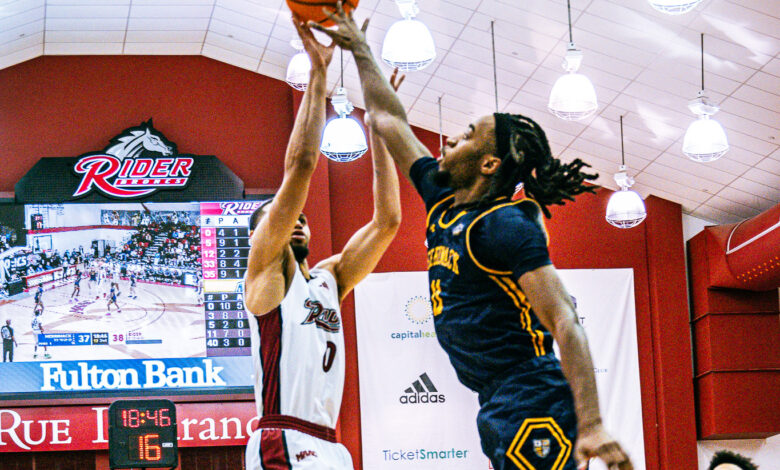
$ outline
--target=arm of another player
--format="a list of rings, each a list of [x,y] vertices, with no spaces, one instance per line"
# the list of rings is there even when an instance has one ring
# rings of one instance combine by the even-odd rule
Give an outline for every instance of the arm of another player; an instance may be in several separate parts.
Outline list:
[[[603,427],[599,409],[598,395],[592,361],[585,332],[577,320],[573,303],[553,265],[547,265],[523,274],[519,279],[519,283],[541,323],[549,330],[559,345],[561,356],[561,366],[573,393],[578,425],[578,437],[575,450],[575,458],[580,466],[584,465],[589,458],[596,457],[602,459],[611,469],[630,470],[634,467],[618,442],[609,435]]]
[[[365,38],[365,33],[369,20],[364,21],[362,28],[358,28],[351,14],[345,14],[340,1],[337,5],[337,13],[328,15],[337,24],[337,29],[328,29],[309,21],[309,26],[325,33],[339,46],[352,52],[356,62],[359,74],[367,112],[370,114],[372,127],[384,141],[391,155],[398,165],[402,173],[407,176],[412,165],[417,159],[430,155],[429,151],[417,138],[411,129],[403,106],[391,85],[382,73]]]
[[[311,61],[310,80],[297,114],[286,152],[284,174],[280,188],[252,235],[247,271],[245,301],[250,311],[262,314],[280,303],[286,292],[270,292],[263,288],[273,276],[282,276],[281,269],[284,259],[292,260],[292,254],[289,245],[291,234],[306,202],[310,180],[314,172],[319,155],[319,143],[325,120],[326,77],[327,67],[333,55],[334,45],[324,46],[317,42],[310,29],[294,19],[293,21]]]
[[[381,139],[375,132],[369,130],[371,145],[374,176],[373,181],[374,211],[372,220],[352,236],[342,252],[322,262],[322,266],[332,271],[338,283],[340,301],[364,278],[371,273],[392,241],[401,223],[401,213],[399,183],[395,167]]]

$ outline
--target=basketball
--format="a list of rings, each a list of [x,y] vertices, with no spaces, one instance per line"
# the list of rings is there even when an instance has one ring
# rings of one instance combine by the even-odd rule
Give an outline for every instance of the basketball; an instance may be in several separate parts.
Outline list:
[[[305,22],[311,20],[323,26],[328,27],[334,25],[333,21],[329,19],[323,9],[335,13],[337,2],[336,0],[285,0],[288,6],[292,12]],[[359,0],[342,0],[342,7],[347,14],[358,6]]]

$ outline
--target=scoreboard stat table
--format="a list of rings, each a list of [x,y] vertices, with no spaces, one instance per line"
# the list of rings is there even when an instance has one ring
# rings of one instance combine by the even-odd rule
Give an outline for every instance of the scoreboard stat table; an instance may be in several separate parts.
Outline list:
[[[228,356],[251,355],[250,331],[246,312],[244,308],[243,280],[246,270],[249,251],[249,217],[262,201],[240,202],[200,203],[201,219],[201,244],[203,281],[205,309],[207,356]]]

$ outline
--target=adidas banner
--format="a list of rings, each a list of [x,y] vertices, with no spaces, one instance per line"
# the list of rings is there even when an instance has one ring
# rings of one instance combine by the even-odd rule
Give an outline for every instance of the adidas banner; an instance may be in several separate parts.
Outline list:
[[[355,297],[362,435],[363,467],[375,470],[391,469],[438,470],[488,470],[492,468],[487,458],[482,452],[476,426],[476,417],[479,407],[476,395],[459,383],[449,360],[437,341],[429,298],[427,272],[399,272],[371,274],[355,288]],[[587,333],[593,357],[603,417],[608,430],[618,437],[632,457],[635,469],[645,469],[633,282],[633,271],[629,269],[607,270],[558,270],[567,288],[575,300],[579,319]],[[590,470],[606,469],[600,462],[592,462]],[[540,452],[544,450],[544,443],[539,443]]]

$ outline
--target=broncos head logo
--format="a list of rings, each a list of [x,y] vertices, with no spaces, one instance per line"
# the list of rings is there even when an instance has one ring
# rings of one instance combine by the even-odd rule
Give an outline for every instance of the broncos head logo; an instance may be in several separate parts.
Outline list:
[[[176,151],[176,146],[165,138],[163,135],[153,128],[152,119],[150,119],[146,122],[142,123],[138,126],[127,129],[121,134],[111,139],[110,143],[104,150],[105,153],[116,157],[120,160],[127,158],[135,158],[150,153],[156,153],[166,156],[173,155]]]

